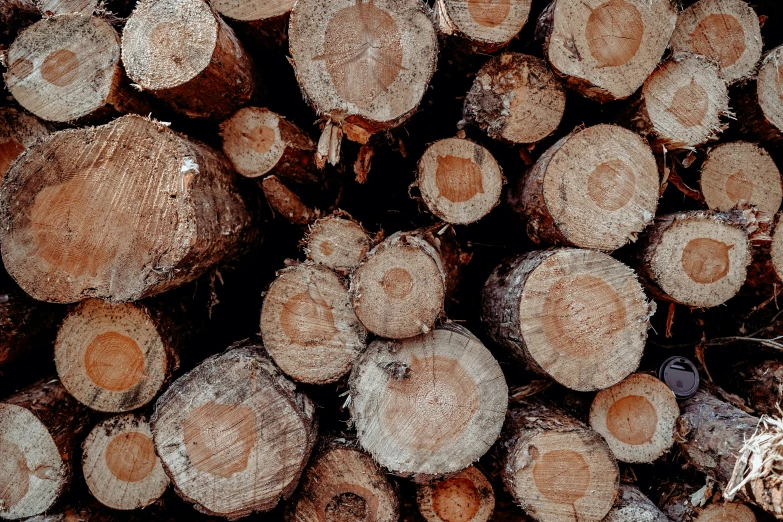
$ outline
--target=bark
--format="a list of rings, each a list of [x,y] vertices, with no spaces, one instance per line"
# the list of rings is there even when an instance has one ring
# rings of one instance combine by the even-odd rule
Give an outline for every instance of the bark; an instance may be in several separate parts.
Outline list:
[[[612,509],[603,520],[602,522],[669,522],[667,516],[663,514],[653,502],[649,499],[637,488],[631,485],[622,484],[619,488],[618,496]]]

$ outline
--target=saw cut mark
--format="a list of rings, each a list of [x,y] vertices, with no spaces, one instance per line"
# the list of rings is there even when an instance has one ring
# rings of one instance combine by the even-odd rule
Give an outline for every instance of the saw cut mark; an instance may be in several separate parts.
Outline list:
[[[393,298],[400,299],[407,297],[413,289],[414,284],[414,280],[411,274],[406,269],[395,267],[386,272],[380,281],[380,285],[388,296]]]
[[[470,16],[480,25],[486,27],[495,27],[502,24],[507,19],[511,9],[511,0],[468,0],[467,5]]]
[[[444,522],[470,522],[477,514],[481,506],[481,496],[473,481],[464,478],[459,477],[444,480],[437,485],[432,495],[432,507],[438,517]]]
[[[673,115],[682,126],[688,128],[698,127],[702,125],[706,119],[709,107],[709,99],[707,91],[702,87],[692,78],[689,84],[678,88],[674,95],[670,107],[665,110]]]
[[[158,74],[165,74],[165,71],[178,71],[177,76],[192,78],[202,71],[193,62],[194,50],[200,50],[204,45],[201,40],[207,35],[194,33],[192,29],[183,23],[171,21],[165,21],[157,24],[150,32],[149,37],[150,41],[149,48],[152,62]]]
[[[695,53],[715,59],[719,62],[721,67],[727,67],[736,63],[741,57],[746,49],[744,29],[735,16],[728,14],[711,14],[701,20],[690,35],[690,45]]]
[[[588,194],[599,208],[609,211],[616,211],[626,206],[633,196],[636,188],[635,174],[633,168],[627,163],[619,159],[615,159],[600,164],[589,176],[587,182]]]
[[[80,63],[77,54],[67,49],[60,49],[49,54],[44,60],[41,67],[41,74],[42,78],[51,84],[60,87],[64,87],[74,82],[79,76],[79,67]]]
[[[112,474],[118,479],[125,482],[140,482],[149,476],[156,464],[156,456],[152,439],[143,433],[135,432],[121,433],[112,439],[106,448],[105,459],[107,467]]]
[[[728,177],[726,181],[726,193],[730,200],[736,203],[743,199],[745,202],[751,201],[754,191],[754,185],[751,179],[748,178],[742,170],[740,170]]]
[[[558,504],[565,504],[572,505],[587,494],[590,484],[590,471],[587,463],[581,454],[571,450],[554,450],[546,453],[534,463],[533,480],[538,491],[551,502]]]
[[[259,125],[247,133],[243,133],[243,137],[247,139],[252,149],[259,154],[267,154],[275,144],[276,138],[275,130],[265,125]]]
[[[327,25],[323,47],[325,53],[313,59],[324,61],[337,93],[346,101],[367,109],[378,97],[387,92],[404,68],[402,64],[403,60],[403,50],[400,33],[397,24],[388,12],[375,6],[373,0],[356,0],[356,4],[339,10],[331,19]]]
[[[31,61],[27,59],[21,58],[13,62],[8,69],[8,74],[13,76],[20,80],[28,77],[32,73],[34,69],[34,65]]]
[[[656,410],[647,398],[637,395],[628,395],[614,402],[608,410],[606,416],[606,426],[613,436],[625,444],[634,445],[642,445],[651,442],[656,431],[658,418]]]
[[[23,145],[14,139],[10,139],[0,143],[0,182],[8,170],[11,163],[26,149]]]
[[[644,21],[638,9],[633,5],[624,0],[611,0],[594,9],[587,21],[585,31],[590,52],[597,63],[597,68],[616,67],[628,63],[637,53],[641,45],[644,33]]]
[[[8,510],[14,506],[25,497],[29,489],[29,468],[26,461],[24,452],[15,444],[0,437],[0,502],[4,509]]]
[[[202,472],[228,478],[247,469],[249,456],[257,440],[257,433],[255,425],[255,416],[252,409],[243,405],[232,405],[220,404],[213,401],[194,409],[183,423],[183,433],[186,452],[192,466]]]
[[[104,389],[115,392],[123,392],[138,384],[144,378],[145,364],[145,357],[135,340],[124,335],[114,332],[106,332],[96,336],[84,352],[84,366],[88,377],[98,386]]]
[[[729,273],[730,265],[729,251],[735,246],[708,238],[697,238],[689,241],[682,253],[682,267],[690,279],[699,284],[712,284],[722,279]]]
[[[310,284],[308,291],[297,294],[292,297],[283,305],[280,320],[281,328],[292,342],[302,346],[322,345],[331,341],[338,332],[335,326],[335,322],[331,307],[330,307],[314,284]]]

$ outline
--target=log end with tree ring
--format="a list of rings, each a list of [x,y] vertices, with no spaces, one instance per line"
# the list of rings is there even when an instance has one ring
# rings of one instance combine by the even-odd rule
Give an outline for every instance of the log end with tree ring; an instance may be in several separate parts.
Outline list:
[[[417,502],[420,513],[426,522],[486,522],[491,518],[495,505],[495,495],[492,485],[483,473],[472,466],[455,475],[437,479],[419,486],[417,490]]]
[[[23,152],[37,141],[42,139],[50,133],[49,129],[36,118],[21,110],[11,107],[0,108],[0,183],[8,170],[12,162]]]
[[[763,60],[758,72],[756,86],[755,95],[763,117],[779,134],[783,131],[783,45],[769,52]]]
[[[499,202],[504,181],[503,175],[499,164],[487,149],[469,140],[453,138],[436,141],[426,149],[418,164],[418,177],[417,182],[422,198],[430,211],[445,222],[455,224],[469,224],[479,220],[490,212]]]
[[[754,143],[740,141],[721,144],[710,150],[701,169],[700,185],[702,194],[708,207],[714,210],[730,210],[742,202],[755,207],[761,211],[773,214],[779,210],[783,199],[783,182],[780,171],[767,151]]]
[[[646,274],[652,281],[671,301],[694,307],[710,307],[720,305],[736,295],[746,279],[748,266],[751,260],[750,249],[747,232],[726,214],[698,212],[667,215],[648,232],[652,242],[646,242],[643,254],[643,263]]]
[[[8,69],[5,75],[5,81],[8,89],[20,105],[42,119],[57,122],[68,122],[91,115],[114,101],[122,74],[120,64],[120,39],[113,27],[103,18],[80,14],[65,14],[44,19],[22,31],[9,48],[7,57]]]
[[[508,52],[491,59],[482,67],[466,97],[463,113],[465,119],[486,131],[490,137],[513,143],[535,143],[551,135],[558,127],[564,114],[566,99],[565,90],[544,61],[535,57],[518,53]]]
[[[199,366],[179,378],[158,400],[151,422],[156,450],[179,495],[196,505],[198,510],[211,515],[235,519],[257,512],[272,510],[281,499],[289,497],[293,492],[312,449],[317,435],[312,402],[281,374],[259,346],[251,344],[237,347],[207,359]]]
[[[372,244],[371,238],[361,225],[348,216],[340,213],[317,220],[311,225],[306,238],[305,250],[308,256],[313,262],[323,265],[341,273],[348,273],[359,264],[369,250]]]
[[[743,0],[700,0],[687,8],[679,15],[676,28],[672,36],[670,44],[673,52],[689,52],[704,56],[718,65],[720,76],[729,84],[751,76],[755,72],[756,66],[761,57],[763,45],[758,14]]]
[[[449,34],[456,33],[479,45],[487,45],[491,48],[508,44],[520,32],[527,22],[531,7],[531,0],[437,0],[438,9],[449,18],[439,22],[439,29],[443,32]]]
[[[97,299],[91,299],[82,303],[69,313],[59,330],[54,349],[54,355],[58,373],[62,383],[75,398],[92,409],[105,412],[120,412],[132,410],[148,404],[159,392],[168,378],[175,363],[172,359],[176,357],[168,346],[151,315],[145,308],[134,304],[113,305]]]
[[[289,45],[297,77],[305,95],[319,114],[327,114],[333,119],[358,125],[370,133],[386,130],[403,122],[418,106],[435,70],[437,57],[437,35],[421,1],[401,2],[394,0],[301,0],[294,5],[289,26]]]
[[[285,15],[290,12],[296,0],[214,0],[210,5],[223,16],[230,19],[247,22],[260,22]]]
[[[751,509],[744,504],[738,503],[713,503],[700,512],[694,522],[756,522],[757,518]]]
[[[293,522],[329,521],[334,522],[396,522],[399,518],[399,501],[394,487],[380,468],[369,456],[358,450],[338,445],[320,453],[312,459],[303,476],[297,499],[292,507],[293,515],[289,518]]]
[[[521,181],[524,185],[520,205],[512,203],[516,210],[523,212],[528,221],[527,229],[531,238],[539,242],[550,242],[608,251],[614,250],[636,239],[637,235],[652,221],[656,211],[659,194],[659,177],[655,158],[648,144],[635,133],[618,126],[601,124],[573,133],[557,143],[544,154]]]
[[[140,509],[150,505],[161,497],[169,485],[169,480],[155,451],[152,435],[148,422],[143,417],[129,414],[112,417],[96,425],[87,437],[83,445],[84,451],[82,462],[83,475],[91,494],[104,505],[113,509],[124,510]]]
[[[567,83],[576,88],[583,95],[603,101],[627,98],[638,89],[660,61],[667,47],[677,20],[677,12],[671,0],[556,0],[546,45],[547,58],[555,71],[566,78]]]
[[[96,297],[118,302],[133,301],[173,288],[196,278],[219,261],[236,254],[252,239],[251,212],[234,185],[236,176],[225,158],[202,144],[191,141],[160,124],[129,114],[103,126],[60,131],[35,144],[15,162],[5,177],[0,192],[0,247],[6,270],[26,292],[38,300],[65,303]]]
[[[658,150],[664,147],[668,150],[695,147],[715,138],[722,130],[721,117],[729,113],[729,99],[726,84],[720,77],[714,64],[697,55],[676,55],[652,73],[645,83],[642,92],[644,118],[648,122],[650,138]]]
[[[652,376],[644,374],[633,374],[621,382],[605,390],[600,391],[593,400],[590,412],[590,424],[593,429],[602,435],[618,460],[630,463],[647,463],[652,462],[669,450],[674,443],[673,430],[675,422],[679,415],[679,406],[673,393],[666,384]]]
[[[508,390],[501,368],[490,352],[468,331],[460,327],[438,328],[423,336],[397,341],[377,340],[356,360],[349,382],[351,393],[351,413],[361,446],[382,466],[397,475],[437,475],[456,472],[468,467],[485,453],[497,439],[504,421],[508,400]]]
[[[381,337],[396,339],[411,337],[428,332],[444,310],[446,273],[441,256],[429,242],[412,232],[394,234],[369,252],[364,261],[352,272],[350,289],[352,301],[357,316],[367,330]]]
[[[669,518],[661,512],[661,510],[636,487],[631,485],[621,484],[619,488],[618,496],[612,509],[601,522],[669,522]]]
[[[341,277],[328,268],[310,265],[298,265],[281,271],[266,293],[261,313],[261,333],[266,348],[279,368],[296,381],[312,384],[324,384],[336,381],[349,372],[353,362],[366,345],[367,332],[357,318],[351,304],[348,291]]]
[[[68,485],[68,471],[59,449],[46,426],[28,409],[15,405],[0,402],[0,518],[13,520],[36,515],[48,510],[56,501]]]

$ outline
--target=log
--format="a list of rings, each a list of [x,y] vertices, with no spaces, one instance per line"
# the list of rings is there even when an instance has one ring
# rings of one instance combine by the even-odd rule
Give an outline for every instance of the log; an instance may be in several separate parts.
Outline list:
[[[746,134],[762,141],[779,144],[783,139],[783,76],[783,46],[770,50],[762,60],[755,80],[747,82],[739,91],[732,101],[742,130]]]
[[[630,376],[618,384],[599,392],[595,397],[590,408],[589,419],[590,426],[604,438],[617,459],[622,462],[635,463],[651,463],[670,450],[674,443],[673,429],[680,412],[675,396],[668,386],[654,376],[638,373]]]
[[[40,19],[41,15],[35,0],[0,0],[0,43],[9,43],[14,39],[18,31]]]
[[[299,183],[317,183],[320,178],[316,172],[314,157],[316,145],[306,133],[279,115],[265,108],[247,107],[240,110],[220,125],[223,150],[237,172],[246,177],[255,178],[271,173],[289,181]]]
[[[783,362],[772,359],[759,362],[753,361],[742,363],[733,368],[729,380],[732,390],[737,392],[756,413],[776,417],[780,417],[779,405],[783,405]]]
[[[49,509],[69,487],[73,476],[74,458],[78,434],[87,428],[88,419],[87,410],[71,397],[57,380],[39,382],[0,403],[0,518],[13,520],[38,515]]]
[[[40,0],[39,4],[39,8],[42,14],[46,16],[51,16],[61,14],[65,14],[80,13],[89,16],[93,15],[99,6],[99,0]]]
[[[701,169],[700,178],[701,192],[709,209],[726,211],[736,207],[742,202],[755,207],[761,211],[774,214],[779,210],[783,199],[783,183],[780,172],[768,152],[754,143],[739,141],[721,144],[710,150]]]
[[[169,485],[169,480],[155,451],[149,424],[145,417],[132,414],[126,414],[108,418],[95,426],[87,437],[83,445],[82,467],[84,478],[91,494],[104,505],[110,508],[120,510],[132,510],[147,507],[161,497]]]
[[[715,139],[724,127],[720,118],[729,114],[729,98],[726,85],[719,75],[716,66],[702,57],[695,55],[676,55],[655,70],[644,83],[640,97],[634,105],[636,110],[630,122],[630,127],[646,137],[657,151],[667,150],[690,149]]]
[[[355,359],[366,348],[367,332],[357,318],[350,301],[348,289],[341,277],[326,267],[304,264],[293,266],[280,271],[265,296],[261,313],[260,331],[266,348],[278,367],[295,381],[312,384],[326,384],[336,381],[349,372]]]
[[[544,35],[544,52],[553,70],[564,78],[566,85],[584,96],[603,102],[627,98],[637,91],[662,58],[674,30],[677,18],[677,9],[671,0],[554,0],[539,19],[537,34]]]
[[[760,213],[758,217],[758,229],[751,234],[751,253],[752,261],[748,268],[746,284],[751,292],[772,295],[776,295],[783,284],[783,232],[783,227],[779,227],[783,214],[772,215]]]
[[[299,225],[306,225],[314,220],[318,217],[319,213],[318,209],[313,209],[303,203],[299,196],[289,188],[275,175],[267,175],[261,182],[262,190],[271,209],[292,223]]]
[[[558,128],[564,113],[566,101],[565,90],[544,61],[538,58],[520,53],[506,52],[487,61],[478,73],[465,99],[463,114],[465,120],[486,132],[491,138],[512,143],[535,143],[551,135]]]
[[[64,14],[43,19],[22,31],[8,49],[8,71],[4,76],[8,89],[21,106],[42,119],[55,122],[94,121],[125,112],[149,113],[149,105],[129,90],[120,61],[120,38],[114,28],[103,18],[82,14]]]
[[[509,193],[507,198],[510,208],[527,221],[527,233],[535,243],[549,243],[610,251],[636,240],[637,235],[651,222],[655,214],[659,193],[659,178],[655,158],[649,146],[636,134],[618,126],[602,124],[584,129],[578,129],[560,140],[547,150]]]
[[[489,213],[499,202],[505,180],[499,164],[487,149],[469,140],[453,138],[436,141],[427,148],[418,163],[417,185],[426,206],[435,216],[450,224],[468,224],[476,222]]]
[[[144,0],[139,2],[124,27],[122,39],[122,60],[128,76],[142,89],[160,98],[188,117],[224,120],[250,101],[255,89],[252,61],[231,29],[206,2],[198,0]]]
[[[708,481],[707,485],[701,487],[687,482],[680,481],[672,482],[662,501],[660,508],[673,522],[756,522],[756,517],[752,510],[742,503],[728,503],[721,499],[721,495],[712,481]],[[666,486],[668,481],[661,481]]]
[[[371,247],[372,241],[366,230],[357,222],[344,212],[339,212],[317,220],[310,226],[304,241],[304,250],[309,260],[332,269],[341,274],[348,274],[359,264]]]
[[[394,339],[406,338],[428,332],[443,312],[447,289],[454,284],[453,266],[458,261],[443,255],[448,252],[444,247],[448,239],[424,230],[409,232],[397,232],[371,250],[351,275],[350,289],[352,302],[358,318],[367,330],[379,336]]]
[[[436,0],[434,8],[436,26],[440,34],[459,40],[468,45],[473,52],[491,53],[508,45],[518,34],[527,23],[532,0]]]
[[[641,238],[639,244],[639,272],[656,298],[694,307],[711,307],[720,305],[736,295],[746,280],[747,268],[751,260],[746,213],[739,211],[722,213],[718,212],[690,211],[660,216]]]
[[[508,399],[508,389],[500,366],[489,351],[467,329],[448,323],[422,336],[398,341],[376,340],[355,362],[349,381],[351,415],[361,447],[392,474],[420,479],[460,471],[484,455],[498,437],[504,420]]]
[[[355,448],[353,442],[342,439],[332,439],[321,443],[321,447],[312,458],[302,478],[302,483],[296,498],[291,505],[291,515],[286,519],[295,522],[309,522],[363,520],[378,522],[396,522],[399,518],[399,502],[396,489],[376,463],[366,454]]]
[[[369,135],[396,127],[406,120],[417,108],[435,70],[437,57],[437,37],[426,8],[419,0],[404,2],[393,0],[300,0],[293,7],[289,28],[289,44],[295,72],[304,96],[318,113],[343,126],[349,139],[365,141]],[[332,131],[327,124],[325,131]]]
[[[670,45],[673,52],[690,52],[704,56],[718,64],[720,77],[730,84],[749,77],[754,73],[757,64],[761,57],[763,44],[758,14],[743,0],[700,0],[687,8],[679,15],[676,28],[672,36]]]
[[[259,344],[252,340],[234,346],[226,352],[208,358],[200,365],[176,380],[158,400],[151,421],[156,451],[178,494],[201,512],[234,520],[251,513],[272,510],[281,499],[288,498],[294,491],[316,440],[317,430],[312,402],[279,372]]]
[[[37,141],[42,139],[50,133],[50,129],[34,117],[21,110],[11,107],[0,108],[0,183],[14,160],[23,152]]]
[[[167,317],[164,310],[139,304],[112,304],[96,299],[89,299],[74,307],[62,323],[54,347],[54,356],[59,378],[68,391],[83,404],[95,410],[105,412],[123,412],[140,408],[150,403],[169,381],[179,365],[178,351],[182,340],[182,329],[188,329],[186,324],[174,324],[174,317]]]
[[[132,301],[171,289],[196,278],[222,260],[239,253],[252,242],[257,232],[251,226],[252,212],[237,192],[235,177],[226,159],[200,143],[193,142],[161,124],[130,114],[100,127],[61,131],[34,145],[15,163],[5,177],[0,192],[0,242],[4,266],[25,291],[38,300],[64,303],[75,302],[90,296],[118,302]]]
[[[492,516],[495,505],[495,494],[491,484],[483,473],[473,465],[455,475],[445,478],[439,478],[418,487],[416,499],[420,513],[426,522],[488,522]]]
[[[599,522],[608,514],[618,493],[619,473],[617,462],[605,441],[594,431],[553,405],[531,399],[511,409],[499,446],[503,465],[501,475],[506,488],[525,512],[538,522]]]
[[[621,484],[619,488],[618,496],[613,507],[602,522],[669,522],[669,518],[661,512],[661,510],[636,487],[631,485]]]
[[[295,2],[294,0],[214,0],[212,3],[213,8],[224,17],[229,19],[247,23],[257,26],[277,18],[283,17],[289,14]]]
[[[532,252],[507,259],[496,268],[485,283],[481,303],[481,318],[487,334],[495,343],[509,351],[516,360],[535,372],[576,391],[591,391],[604,389],[618,383],[637,369],[644,349],[650,317],[654,312],[654,305],[649,303],[633,270],[603,253],[577,249],[557,249]]]

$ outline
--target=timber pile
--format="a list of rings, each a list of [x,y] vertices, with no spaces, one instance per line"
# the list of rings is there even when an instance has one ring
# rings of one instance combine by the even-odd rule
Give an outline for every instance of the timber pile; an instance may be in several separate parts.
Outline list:
[[[783,159],[783,6],[772,0],[0,0],[0,60],[4,90],[0,109],[0,520],[71,522],[266,520],[308,522],[687,522],[783,520]],[[686,374],[664,381],[657,371],[672,356],[692,359],[702,384],[691,397],[675,394]]]

